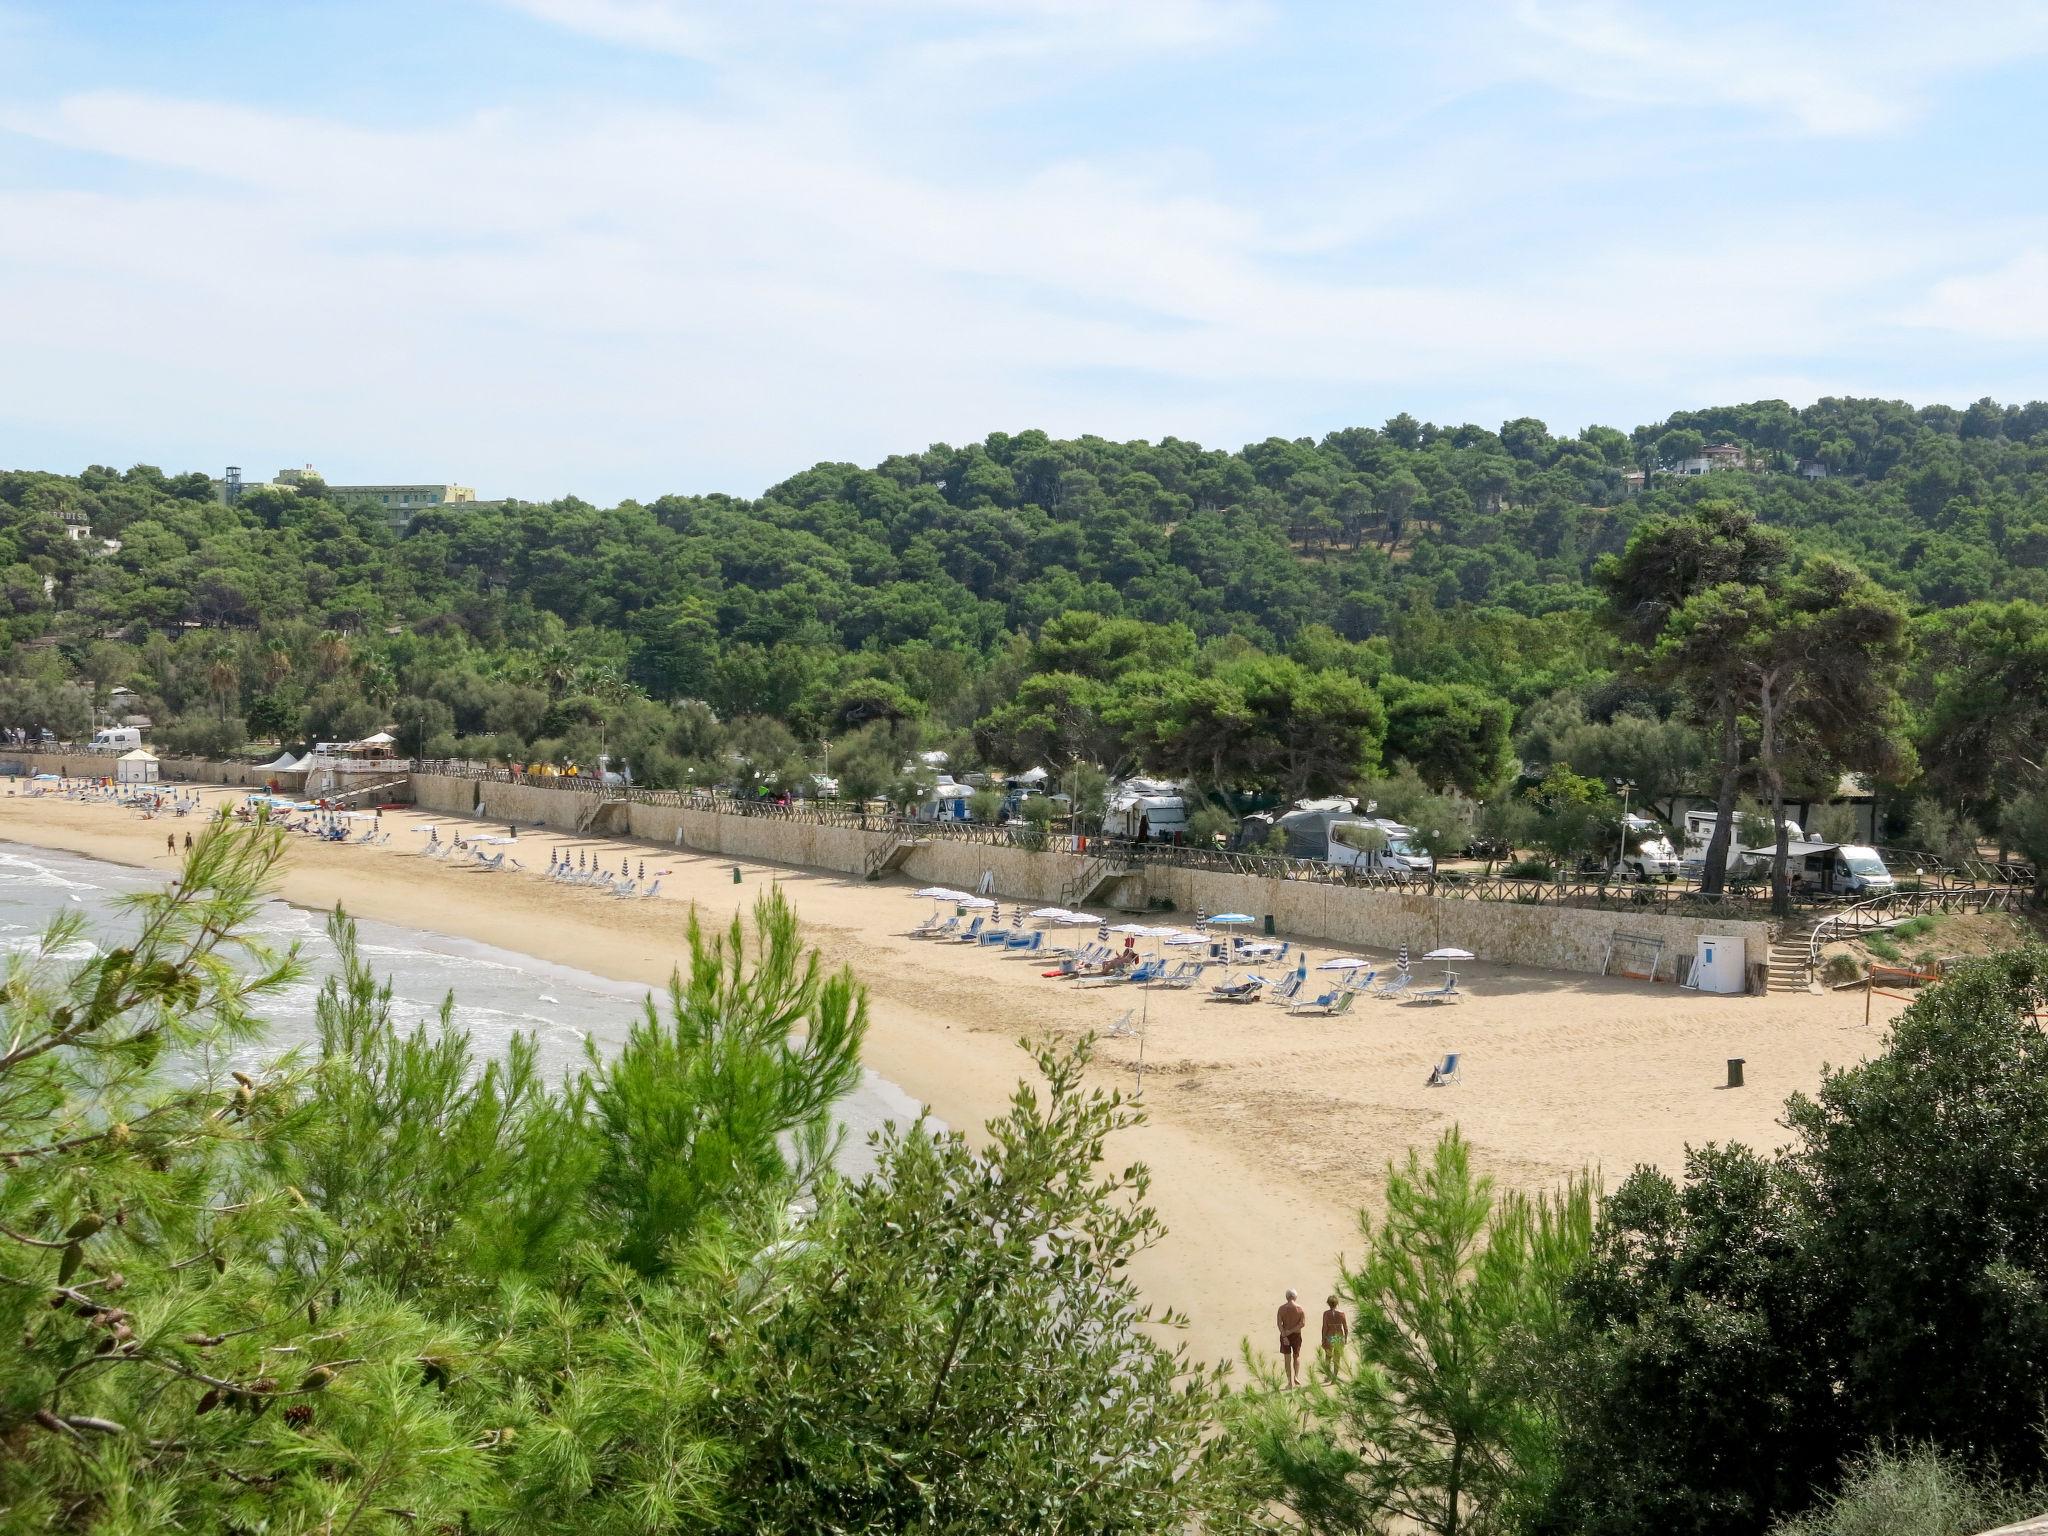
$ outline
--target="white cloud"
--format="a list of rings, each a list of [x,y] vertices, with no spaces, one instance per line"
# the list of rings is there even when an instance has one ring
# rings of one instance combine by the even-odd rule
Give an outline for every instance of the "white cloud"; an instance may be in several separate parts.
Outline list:
[[[605,42],[702,61],[799,55],[825,45],[891,54],[934,67],[1024,61],[1058,55],[1093,64],[1107,55],[1211,48],[1242,35],[1266,12],[1265,0],[500,0],[529,16]]]
[[[2048,342],[2048,248],[2033,247],[1990,269],[1944,278],[1934,284],[1925,302],[1910,309],[1903,318],[1910,324],[2001,342]]]
[[[1512,0],[1503,14],[1467,32],[1500,74],[1537,79],[1571,94],[1609,105],[1686,110],[1715,106],[1745,109],[1819,136],[1858,137],[1896,131],[1922,114],[1931,88],[1963,72],[2013,63],[2048,50],[2048,11],[1976,0],[1947,0],[1940,6],[1877,4],[1691,8],[1679,16],[1628,0]]]
[[[731,96],[687,111],[625,103],[490,111],[387,128],[210,102],[97,90],[0,111],[0,129],[128,165],[103,191],[0,189],[0,326],[15,362],[0,372],[0,420],[70,419],[99,426],[115,459],[165,435],[247,463],[263,444],[351,479],[446,475],[497,493],[619,495],[679,487],[749,490],[818,456],[868,459],[911,444],[1021,426],[1136,436],[1287,432],[1365,399],[1412,407],[1453,399],[1654,396],[1663,408],[1810,375],[1812,357],[1850,352],[1902,289],[1956,269],[1981,232],[1891,224],[1880,241],[1847,216],[1722,225],[1608,221],[1559,242],[1524,241],[1513,223],[1470,218],[1481,180],[1560,186],[1539,145],[1492,148],[1479,130],[1448,159],[1394,154],[1344,185],[1210,177],[1166,159],[947,158],[881,142],[865,96]],[[1154,26],[1190,40],[1243,8],[1157,0],[1107,23],[1067,0],[965,0],[959,15],[1039,30]],[[826,19],[929,11],[929,0],[813,0]],[[671,7],[604,5],[660,46]],[[726,47],[715,29],[674,37],[674,50]],[[1418,230],[1451,259],[1416,257]]]
[[[500,0],[504,4],[538,19],[614,44],[696,59],[710,58],[717,52],[721,34],[705,17],[706,6],[670,0]]]

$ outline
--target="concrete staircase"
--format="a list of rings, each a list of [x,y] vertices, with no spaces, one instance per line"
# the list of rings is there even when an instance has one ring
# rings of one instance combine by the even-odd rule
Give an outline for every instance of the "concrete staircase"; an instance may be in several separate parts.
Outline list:
[[[870,849],[864,861],[865,878],[871,881],[878,880],[898,869],[914,849],[927,845],[929,840],[898,835]]]
[[[1814,927],[1819,919],[1813,915],[1789,919],[1777,928],[1769,954],[1769,990],[1775,992],[1808,991],[1812,976],[1808,969],[1809,948]]]
[[[1137,864],[1127,856],[1092,857],[1076,875],[1065,883],[1062,893],[1062,904],[1071,908],[1087,905],[1097,900],[1107,888],[1134,870]]]

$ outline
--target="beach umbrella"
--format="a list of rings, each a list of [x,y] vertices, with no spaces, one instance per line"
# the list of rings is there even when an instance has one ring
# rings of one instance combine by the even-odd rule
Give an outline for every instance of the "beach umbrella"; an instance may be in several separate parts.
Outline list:
[[[939,900],[957,899],[960,894],[944,887],[934,886],[928,886],[911,893],[915,898]]]
[[[995,902],[987,898],[971,895],[964,895],[957,898],[958,904],[965,907],[980,910],[990,909],[996,906]]]
[[[1337,957],[1318,964],[1315,969],[1319,971],[1343,971],[1371,968],[1372,962],[1352,957]]]
[[[1193,932],[1177,933],[1164,941],[1171,946],[1195,946],[1206,945],[1209,941],[1206,935]]]
[[[1434,950],[1422,957],[1431,960],[1473,960],[1478,957],[1471,952],[1461,948],[1447,947]]]
[[[1032,911],[1028,915],[1034,919],[1062,919],[1070,915],[1066,909],[1059,907],[1043,907]]]
[[[1220,924],[1227,925],[1252,923],[1256,919],[1250,914],[1232,912],[1212,915],[1208,920],[1212,924]]]
[[[1108,928],[1108,932],[1136,937],[1146,937],[1151,935],[1152,931],[1147,925],[1133,923],[1124,923]]]

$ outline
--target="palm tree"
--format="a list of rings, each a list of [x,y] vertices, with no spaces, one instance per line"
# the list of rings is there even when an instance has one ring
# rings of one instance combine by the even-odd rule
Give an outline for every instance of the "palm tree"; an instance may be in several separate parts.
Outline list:
[[[263,677],[267,688],[273,690],[291,676],[293,669],[293,662],[289,648],[280,640],[273,639],[266,645],[263,655]]]
[[[331,628],[322,631],[315,643],[314,650],[315,658],[323,673],[330,676],[338,672],[348,664],[352,654],[352,648],[346,634]]]
[[[233,646],[224,642],[215,647],[209,655],[206,673],[207,686],[215,701],[219,718],[224,722],[227,716],[227,704],[230,699],[238,700],[241,680],[238,658]]]
[[[579,669],[574,652],[565,644],[554,642],[542,648],[537,658],[541,680],[552,696],[558,696],[577,681]]]
[[[358,668],[357,677],[360,689],[365,699],[372,703],[387,704],[394,698],[397,690],[397,679],[390,665],[380,658],[372,657],[364,660]]]

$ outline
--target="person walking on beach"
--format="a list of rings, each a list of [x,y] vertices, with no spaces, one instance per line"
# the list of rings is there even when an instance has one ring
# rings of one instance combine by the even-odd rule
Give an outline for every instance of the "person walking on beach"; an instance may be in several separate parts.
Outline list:
[[[183,844],[185,851],[191,851],[193,844],[192,836],[189,831],[184,836]]]
[[[175,857],[177,851],[175,834],[167,834],[166,842],[168,855]]]
[[[1326,1310],[1321,1319],[1320,1341],[1322,1366],[1327,1374],[1334,1376],[1338,1366],[1343,1346],[1348,1339],[1348,1318],[1340,1308],[1337,1295],[1333,1294],[1326,1298]]]
[[[1285,1294],[1285,1300],[1278,1310],[1276,1318],[1287,1387],[1294,1388],[1300,1385],[1299,1367],[1306,1317],[1304,1309],[1298,1304],[1296,1291],[1290,1287]]]

